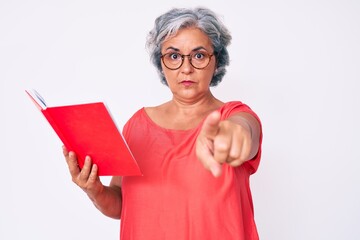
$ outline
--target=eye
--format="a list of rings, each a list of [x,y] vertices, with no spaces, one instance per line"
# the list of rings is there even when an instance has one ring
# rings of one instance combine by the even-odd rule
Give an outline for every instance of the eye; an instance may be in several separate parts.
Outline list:
[[[201,60],[205,58],[206,57],[205,53],[199,52],[195,52],[197,53],[194,53],[192,58],[196,60]]]
[[[170,53],[167,55],[170,60],[177,60],[182,57],[181,56],[179,53],[178,53]]]

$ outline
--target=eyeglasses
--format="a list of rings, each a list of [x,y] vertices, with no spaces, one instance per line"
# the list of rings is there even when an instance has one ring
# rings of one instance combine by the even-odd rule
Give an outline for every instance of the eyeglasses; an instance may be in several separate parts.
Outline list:
[[[191,65],[192,66],[197,69],[202,69],[206,68],[209,64],[212,56],[213,56],[213,54],[209,54],[203,51],[198,51],[187,55],[185,55],[175,52],[167,53],[161,56],[162,61],[165,66],[166,67],[171,70],[176,70],[180,68],[183,64],[184,62],[184,58],[187,57],[188,58]]]

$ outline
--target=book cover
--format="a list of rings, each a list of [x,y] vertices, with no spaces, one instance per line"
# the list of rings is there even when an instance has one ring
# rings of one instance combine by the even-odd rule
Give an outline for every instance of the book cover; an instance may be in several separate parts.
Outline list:
[[[141,175],[141,171],[128,146],[123,136],[116,125],[104,103],[100,102],[81,104],[61,106],[48,107],[42,97],[35,91],[26,91],[30,97],[37,107],[43,114],[67,149],[76,153],[78,160],[79,167],[82,168],[84,164],[84,160],[86,156],[90,156],[93,163],[98,164],[98,176],[120,176]]]

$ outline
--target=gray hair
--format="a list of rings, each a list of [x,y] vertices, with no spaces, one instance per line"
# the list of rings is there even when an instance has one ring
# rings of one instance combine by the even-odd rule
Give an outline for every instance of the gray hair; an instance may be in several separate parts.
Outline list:
[[[154,28],[149,32],[146,45],[149,51],[151,61],[155,66],[163,84],[167,85],[165,77],[162,71],[161,60],[161,49],[163,41],[167,38],[176,34],[181,29],[192,27],[196,27],[205,33],[211,41],[214,49],[214,54],[216,58],[217,62],[215,73],[210,83],[210,86],[215,86],[222,81],[222,79],[226,72],[225,68],[229,63],[229,55],[226,47],[231,43],[231,36],[228,30],[212,10],[204,8],[196,8],[192,9],[182,8],[174,8],[158,17],[155,21]]]

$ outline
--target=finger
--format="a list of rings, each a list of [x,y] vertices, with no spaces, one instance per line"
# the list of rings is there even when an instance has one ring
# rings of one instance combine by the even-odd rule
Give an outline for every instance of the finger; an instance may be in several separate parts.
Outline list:
[[[68,156],[69,152],[65,146],[63,144],[62,148],[63,154],[66,158]]]
[[[67,163],[69,164],[70,158],[69,159],[70,155],[69,157],[70,150],[69,152],[66,147],[63,145],[62,147],[62,151],[64,156]]]
[[[89,177],[92,167],[91,159],[88,155],[87,157],[86,155],[84,163],[83,168],[82,168],[79,176],[80,180],[85,181],[87,181]]]
[[[247,141],[244,138],[234,137],[233,138],[232,144],[228,160],[229,165],[234,167],[239,166],[246,161],[249,160],[249,156],[251,149],[251,143]]]
[[[93,164],[91,170],[88,181],[89,183],[93,183],[95,182],[99,179],[98,174],[98,166],[95,164]]]
[[[80,169],[78,165],[76,154],[74,152],[70,151],[67,156],[66,159],[71,176],[74,177],[78,175],[80,171]]]
[[[196,149],[196,153],[199,160],[207,170],[208,170],[216,177],[220,176],[221,174],[221,169],[222,171],[221,165],[217,162],[215,161],[214,157],[210,148],[208,148],[207,144],[203,142],[198,141]]]
[[[209,169],[214,177],[219,177],[221,175],[222,171],[222,165],[215,161],[211,162],[209,164]]]
[[[221,116],[219,112],[217,111],[215,111],[208,115],[203,124],[201,133],[208,138],[213,139],[214,139],[218,132],[219,128],[220,118]]]
[[[240,158],[243,162],[249,160],[250,160],[250,156],[252,147],[252,144],[251,137],[249,137],[249,140],[246,140],[242,141],[240,156]]]
[[[231,147],[229,151],[229,153],[227,161],[228,163],[234,161],[238,159],[240,159],[242,149],[239,144],[234,143],[236,142],[234,138],[231,146]]]
[[[216,161],[212,155],[210,154],[206,155],[208,156],[204,155],[204,160],[202,162],[205,168],[211,172],[214,177],[217,177],[221,175],[222,171],[222,167],[220,163]]]
[[[243,148],[242,146],[242,142],[238,137],[233,135],[232,138],[231,146],[229,152],[228,158],[227,158],[226,162],[233,166],[238,163],[234,163],[241,159],[241,153]]]
[[[233,160],[229,162],[228,161],[228,165],[232,166],[233,167],[237,167],[244,163],[244,161],[240,159],[236,159],[234,160]]]
[[[228,160],[232,142],[232,135],[230,134],[225,135],[225,133],[221,133],[221,131],[216,137],[214,141],[214,159],[219,163],[224,163]]]

